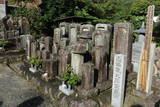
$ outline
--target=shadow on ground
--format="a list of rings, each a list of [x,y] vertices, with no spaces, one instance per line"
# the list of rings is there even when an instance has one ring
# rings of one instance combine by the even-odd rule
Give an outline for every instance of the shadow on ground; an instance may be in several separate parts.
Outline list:
[[[34,97],[25,101],[17,106],[18,107],[37,107],[43,103],[44,99],[42,97],[38,96],[36,97]]]
[[[0,103],[0,107],[2,107],[3,102],[1,100]]]
[[[138,104],[137,105],[133,105],[130,107],[143,107],[143,106]]]

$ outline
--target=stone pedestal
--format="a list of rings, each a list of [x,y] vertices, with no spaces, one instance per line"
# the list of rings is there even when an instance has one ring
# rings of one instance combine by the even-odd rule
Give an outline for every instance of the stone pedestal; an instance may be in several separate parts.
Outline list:
[[[153,94],[149,96],[145,99],[144,104],[145,102],[145,107],[159,107],[160,105],[160,97],[157,96]]]
[[[114,61],[113,76],[112,95],[111,105],[114,107],[123,107],[124,94],[125,80],[126,72],[127,56],[122,54],[115,54],[114,57]]]

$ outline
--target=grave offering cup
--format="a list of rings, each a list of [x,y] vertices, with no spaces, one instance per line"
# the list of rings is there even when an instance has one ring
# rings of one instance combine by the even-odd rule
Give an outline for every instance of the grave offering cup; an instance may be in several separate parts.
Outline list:
[[[32,64],[30,68],[29,67],[29,72],[30,70],[33,74],[34,73],[38,72],[37,67]]]
[[[63,92],[64,94],[68,96],[74,93],[74,90],[71,89],[71,85],[69,85],[67,86],[63,80],[62,85],[59,86],[59,90]]]

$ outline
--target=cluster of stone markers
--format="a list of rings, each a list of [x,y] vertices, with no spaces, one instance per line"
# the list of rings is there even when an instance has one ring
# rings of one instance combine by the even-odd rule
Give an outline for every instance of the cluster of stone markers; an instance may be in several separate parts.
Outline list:
[[[42,37],[38,39],[33,40],[31,35],[29,35],[30,30],[29,27],[29,23],[26,18],[14,18],[10,16],[7,16],[0,20],[0,40],[11,40],[15,39],[17,48],[22,48],[26,50],[27,57],[28,59],[33,56],[37,56],[38,58],[43,60],[42,71],[43,71],[53,78],[57,76],[61,76],[66,70],[67,65],[69,64],[73,67],[73,72],[78,75],[81,79],[81,84],[77,88],[83,96],[97,95],[98,90],[105,90],[111,85],[109,84],[112,79],[112,92],[111,105],[115,107],[122,107],[124,100],[124,95],[126,80],[126,73],[137,72],[137,84],[134,91],[135,94],[147,97],[146,102],[154,96],[148,97],[151,93],[153,68],[154,62],[155,50],[155,46],[152,42],[151,44],[153,28],[154,6],[149,6],[148,9],[146,28],[143,33],[139,35],[138,41],[132,44],[133,27],[131,23],[117,23],[113,26],[109,24],[96,24],[95,26],[90,24],[83,24],[71,23],[63,22],[59,24],[59,27],[54,29],[53,37]],[[158,58],[156,61],[156,68],[154,65],[155,75],[160,69],[160,61]],[[157,102],[153,101],[149,101],[152,103],[146,103],[148,107],[152,107]],[[159,80],[154,80],[154,85],[160,89]],[[159,51],[155,54],[160,58]],[[156,96],[156,101],[160,98]],[[144,30],[144,26],[142,26],[142,30]]]
[[[112,26],[109,24],[98,24],[94,26],[90,24],[86,24],[82,25],[74,23],[68,23],[62,22],[64,23],[60,23],[59,28],[55,28],[54,31],[54,36],[52,37],[41,37],[39,40],[35,41],[31,41],[31,37],[27,39],[27,56],[29,57],[34,56],[38,56],[38,58],[43,60],[42,69],[46,72],[52,77],[59,76],[65,72],[67,64],[71,64],[72,67],[75,74],[79,75],[82,79],[81,84],[81,88],[84,89],[88,90],[93,88],[96,86],[95,83],[100,83],[107,80],[107,75],[109,71],[110,56],[112,33]],[[97,75],[95,75],[95,72],[97,72]]]
[[[0,21],[0,40],[3,41],[7,40],[9,41],[13,41],[15,45],[18,49],[21,49],[26,48],[26,43],[25,41],[27,36],[25,35],[28,34],[30,31],[30,27],[29,23],[27,19],[23,17],[16,18],[11,16],[6,16],[1,20]]]
[[[153,70],[155,45],[151,43],[152,38],[153,22],[154,10],[154,6],[149,6],[148,11],[146,28],[145,37],[143,35],[139,35],[138,41],[134,43],[132,49],[132,42],[133,28],[132,24],[128,23],[117,23],[113,26],[109,24],[97,24],[94,26],[90,24],[86,24],[82,25],[75,23],[69,23],[63,22],[59,24],[59,27],[54,29],[54,33],[53,37],[42,37],[36,41],[32,41],[30,36],[27,37],[27,54],[28,58],[32,56],[38,56],[38,58],[43,60],[43,71],[48,73],[52,77],[59,76],[65,72],[67,64],[71,64],[72,67],[75,74],[79,75],[82,80],[81,81],[80,91],[85,90],[90,91],[93,89],[101,89],[100,86],[107,81],[113,80],[112,85],[112,100],[111,104],[115,107],[122,107],[123,103],[124,96],[126,72],[130,73],[133,71],[138,72],[137,83],[136,89],[134,90],[135,94],[140,93],[144,96],[148,96],[151,92],[152,74]],[[112,29],[114,26],[114,32],[112,35]]]

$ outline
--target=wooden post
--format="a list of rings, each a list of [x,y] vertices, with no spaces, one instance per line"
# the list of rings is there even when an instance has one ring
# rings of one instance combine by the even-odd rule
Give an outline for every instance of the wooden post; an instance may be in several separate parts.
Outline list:
[[[148,74],[149,70],[148,72],[149,66],[150,50],[152,38],[153,28],[153,22],[154,12],[155,6],[153,5],[151,6],[149,6],[148,9],[147,19],[146,28],[146,32],[145,36],[146,36],[144,45],[144,49],[141,60],[140,64],[140,68],[137,84],[137,90],[144,92],[147,92],[147,86]]]

